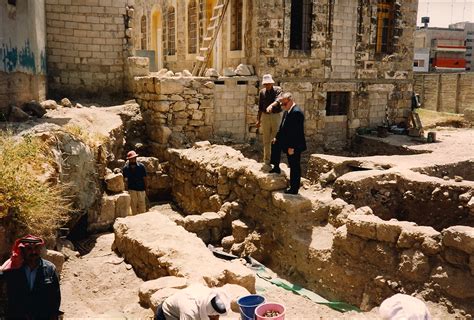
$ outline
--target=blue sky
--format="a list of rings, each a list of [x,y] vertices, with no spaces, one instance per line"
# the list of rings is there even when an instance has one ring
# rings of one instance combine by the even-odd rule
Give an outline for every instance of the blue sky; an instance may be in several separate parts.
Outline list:
[[[469,21],[474,22],[474,0],[419,0],[418,12],[417,25],[421,25],[421,17],[426,16],[430,16],[430,27],[447,27],[449,24],[464,21]]]

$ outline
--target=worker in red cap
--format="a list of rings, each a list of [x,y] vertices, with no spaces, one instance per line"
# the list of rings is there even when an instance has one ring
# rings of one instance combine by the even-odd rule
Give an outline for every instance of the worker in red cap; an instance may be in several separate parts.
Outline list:
[[[6,319],[57,319],[62,312],[59,310],[61,299],[59,280],[55,266],[50,262],[41,258],[40,254],[44,246],[44,240],[31,234],[16,240],[12,250],[11,256],[0,268],[0,276],[5,279],[7,290],[7,299],[8,299]]]
[[[145,166],[141,163],[137,161],[138,154],[134,151],[129,151],[127,154],[127,161],[126,165],[122,168],[124,179],[125,177],[128,192],[129,192],[131,200],[131,210],[133,215],[146,212],[146,204],[147,174]]]

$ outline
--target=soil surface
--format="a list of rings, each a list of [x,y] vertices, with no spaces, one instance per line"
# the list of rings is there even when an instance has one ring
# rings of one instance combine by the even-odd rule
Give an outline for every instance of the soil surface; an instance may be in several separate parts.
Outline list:
[[[80,257],[70,257],[64,266],[61,277],[62,305],[61,309],[65,312],[65,318],[124,319],[153,319],[153,311],[140,306],[138,296],[138,290],[143,280],[136,276],[133,268],[111,250],[115,234],[105,234],[96,237],[94,246],[90,252]],[[358,313],[352,312],[344,314],[325,306],[316,304],[309,300],[273,285],[257,277],[257,293],[264,295],[267,301],[283,303],[286,307],[286,319],[379,319],[377,308],[367,313]],[[431,312],[435,319],[454,319],[453,315],[449,314],[444,307],[428,303]],[[233,313],[222,319],[239,319],[239,314]]]

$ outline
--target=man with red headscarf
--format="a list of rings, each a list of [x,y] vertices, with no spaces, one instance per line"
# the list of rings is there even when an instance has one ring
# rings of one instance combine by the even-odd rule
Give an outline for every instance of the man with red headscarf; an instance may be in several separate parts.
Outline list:
[[[6,261],[0,268],[0,274],[5,279],[7,286],[7,296],[8,300],[7,311],[7,319],[26,319],[30,320],[41,319],[57,319],[61,312],[59,310],[61,298],[60,292],[59,281],[55,266],[50,262],[41,258],[40,254],[44,246],[44,241],[40,238],[32,235],[28,235],[24,237],[16,240],[12,250],[11,258]]]

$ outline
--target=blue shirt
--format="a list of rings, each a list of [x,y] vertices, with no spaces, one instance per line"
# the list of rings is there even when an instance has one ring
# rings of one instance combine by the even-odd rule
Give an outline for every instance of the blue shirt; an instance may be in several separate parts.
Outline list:
[[[28,284],[30,290],[33,290],[34,285],[38,268],[37,266],[35,269],[31,270],[29,266],[26,265],[25,264],[24,269]]]
[[[123,167],[123,175],[127,180],[128,189],[138,191],[145,191],[145,183],[144,179],[147,175],[145,167],[142,163],[137,162],[135,166],[128,163]]]

